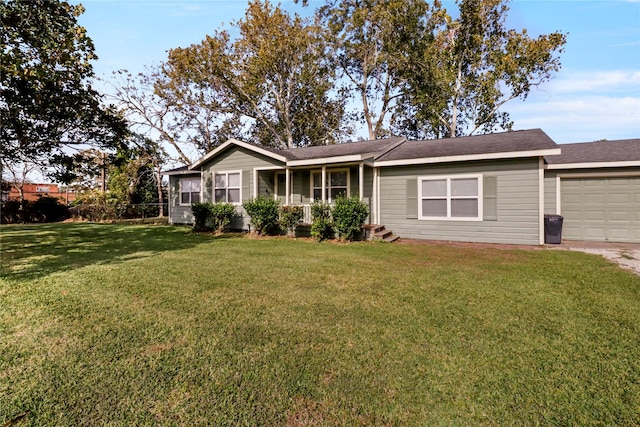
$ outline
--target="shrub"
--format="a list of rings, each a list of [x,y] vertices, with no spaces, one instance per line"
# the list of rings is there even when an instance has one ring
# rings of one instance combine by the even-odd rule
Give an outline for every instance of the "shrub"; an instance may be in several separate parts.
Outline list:
[[[278,226],[279,206],[279,201],[273,198],[260,195],[257,198],[248,200],[243,203],[243,206],[250,218],[250,222],[253,226],[255,231],[258,235],[274,230]]]
[[[280,209],[280,226],[291,235],[293,235],[298,224],[302,221],[304,213],[302,206],[282,206]]]
[[[338,197],[335,202],[332,213],[333,219],[333,226],[339,238],[345,240],[351,241],[360,233],[368,215],[368,206],[357,197]]]
[[[234,205],[230,203],[218,203],[214,204],[208,204],[210,205],[209,209],[210,213],[209,217],[212,227],[215,232],[220,232],[224,230],[233,220],[238,214]]]
[[[16,200],[4,201],[0,207],[1,218],[0,222],[4,224],[11,223],[29,223],[58,222],[70,217],[70,212],[67,206],[62,203],[59,199],[47,196],[42,196],[37,200],[32,202],[27,200],[22,201]]]
[[[311,206],[312,225],[311,228],[311,236],[320,241],[327,239],[331,239],[335,237],[335,233],[332,226],[332,209],[330,205],[322,202],[314,202]]]
[[[66,205],[62,204],[60,200],[56,198],[47,196],[42,196],[32,204],[31,208],[33,213],[32,215],[37,222],[58,222],[67,219],[70,215],[69,209]]]
[[[201,232],[209,230],[207,227],[207,222],[210,216],[212,203],[194,203],[190,206],[194,217],[194,221],[193,232]]]

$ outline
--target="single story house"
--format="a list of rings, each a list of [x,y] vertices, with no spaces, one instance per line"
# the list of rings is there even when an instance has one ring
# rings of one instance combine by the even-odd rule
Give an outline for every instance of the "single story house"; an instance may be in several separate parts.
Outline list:
[[[169,221],[174,224],[192,224],[191,203],[199,201],[236,203],[242,219],[233,224],[234,229],[248,229],[249,220],[241,207],[243,201],[261,195],[277,198],[282,204],[301,205],[305,210],[305,221],[310,222],[309,206],[315,201],[332,202],[338,195],[357,196],[369,206],[369,223],[383,225],[399,237],[435,240],[523,244],[544,244],[544,214],[566,215],[566,238],[640,242],[640,140],[558,145],[539,129],[437,140],[412,141],[399,137],[378,140],[281,150],[230,139],[189,166],[165,172],[169,177]],[[624,211],[626,215],[625,232],[619,231]],[[617,207],[598,207],[599,200],[606,204],[615,203]],[[626,155],[617,158],[612,153],[626,151]],[[594,218],[601,214],[606,216],[596,224]]]

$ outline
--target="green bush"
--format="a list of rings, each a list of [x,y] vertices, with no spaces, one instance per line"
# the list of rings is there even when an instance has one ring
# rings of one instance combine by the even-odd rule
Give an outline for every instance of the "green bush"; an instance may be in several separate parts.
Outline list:
[[[270,232],[276,228],[278,224],[279,210],[279,201],[273,198],[260,195],[257,198],[248,200],[243,203],[243,206],[250,218],[250,222],[253,226],[256,233],[259,235]]]
[[[67,219],[70,215],[68,207],[65,205],[57,198],[46,196],[42,196],[32,204],[33,215],[36,222],[58,222]]]
[[[210,219],[212,203],[194,203],[190,206],[194,217],[194,221],[193,232],[201,232],[211,230],[207,225],[207,221]]]
[[[209,211],[210,209],[210,214],[209,219],[215,232],[220,232],[227,228],[228,226],[238,214],[234,205],[230,203],[217,203],[215,204],[210,204]]]
[[[0,206],[0,222],[4,224],[13,223],[46,223],[63,221],[70,216],[69,208],[58,199],[53,197],[43,196],[35,201],[30,201],[26,200],[22,201],[16,200],[4,201]]]
[[[298,224],[302,221],[304,213],[302,206],[282,206],[280,209],[280,225],[284,231],[288,231],[290,235],[293,235]]]
[[[311,228],[311,236],[320,241],[327,239],[331,239],[335,237],[335,233],[332,224],[332,209],[330,205],[322,202],[314,202],[311,206],[312,225]]]
[[[367,205],[358,198],[359,197],[338,197],[335,202],[332,212],[333,220],[333,226],[339,238],[343,240],[351,241],[360,233],[369,213]]]

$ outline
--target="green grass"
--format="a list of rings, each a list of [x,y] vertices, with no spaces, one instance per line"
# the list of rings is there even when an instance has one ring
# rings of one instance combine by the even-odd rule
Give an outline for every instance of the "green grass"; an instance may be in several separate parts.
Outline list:
[[[306,240],[266,239],[191,234],[188,229],[159,226],[63,224],[2,227],[0,302],[0,425],[26,413],[15,425],[471,425],[640,425],[640,278],[596,256],[563,251],[537,250],[508,250],[440,245],[356,244],[317,243]]]

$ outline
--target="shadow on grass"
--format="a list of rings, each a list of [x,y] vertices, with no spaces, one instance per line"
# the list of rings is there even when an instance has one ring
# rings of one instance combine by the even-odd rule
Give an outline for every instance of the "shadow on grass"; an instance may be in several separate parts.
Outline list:
[[[0,277],[15,280],[36,279],[55,272],[68,270],[90,265],[116,263],[150,256],[162,252],[189,248],[207,241],[233,238],[237,236],[216,236],[195,234],[187,227],[83,223],[61,223],[57,224],[5,225],[0,228],[0,264],[1,268]]]

